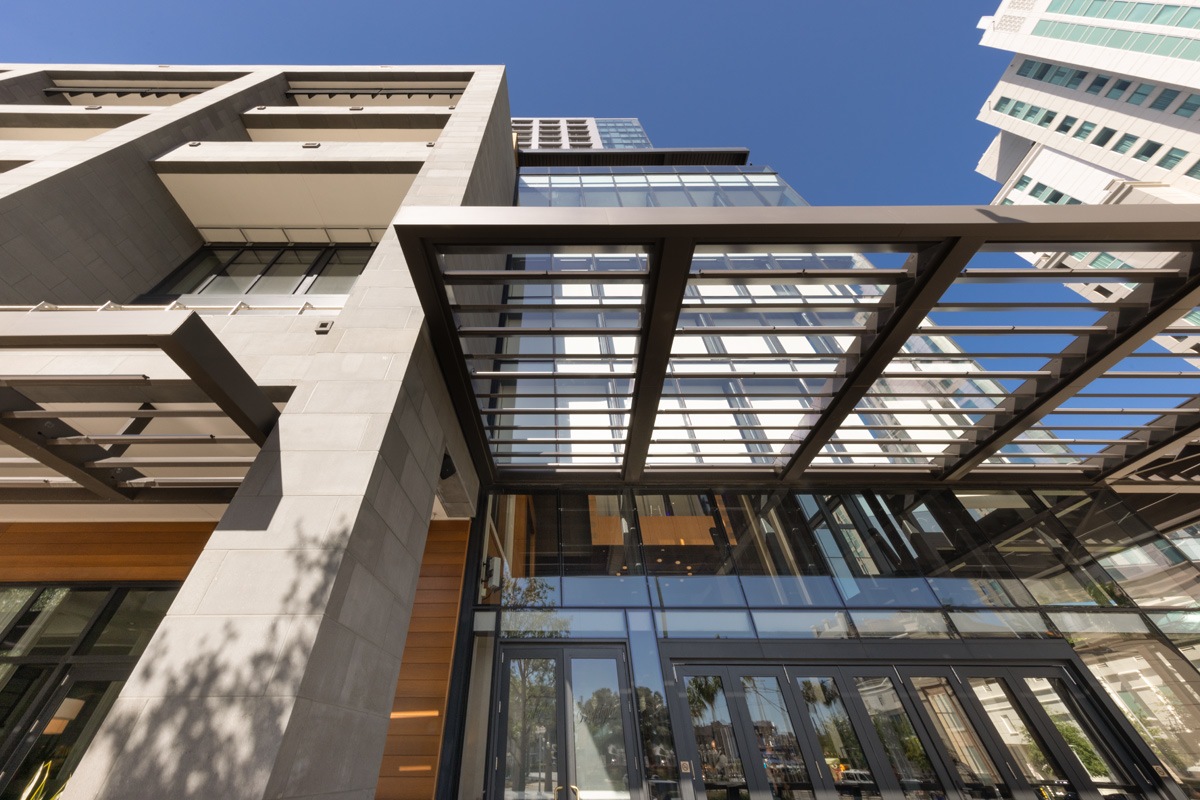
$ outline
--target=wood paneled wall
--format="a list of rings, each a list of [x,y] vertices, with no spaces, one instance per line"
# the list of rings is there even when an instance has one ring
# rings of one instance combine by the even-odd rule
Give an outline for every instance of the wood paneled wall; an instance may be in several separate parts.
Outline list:
[[[156,522],[98,523],[73,522],[69,523],[0,523],[0,582],[134,581],[139,580],[184,580],[201,552],[215,527],[215,523],[177,522]]]
[[[376,796],[377,800],[433,800],[443,731],[447,696],[467,553],[469,521],[432,521],[423,556],[413,612],[405,646]]]

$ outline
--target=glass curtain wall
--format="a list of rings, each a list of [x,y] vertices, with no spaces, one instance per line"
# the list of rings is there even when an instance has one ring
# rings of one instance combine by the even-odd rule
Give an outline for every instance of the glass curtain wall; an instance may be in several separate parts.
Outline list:
[[[600,493],[557,491],[494,494],[489,498],[484,537],[485,580],[476,613],[476,630],[490,653],[503,640],[625,640],[643,773],[658,798],[677,794],[680,766],[658,645],[669,640],[931,640],[1053,640],[1069,643],[1105,693],[1177,780],[1195,794],[1200,788],[1200,610],[1200,569],[1166,536],[1141,520],[1112,493],[1033,491],[810,492],[637,490]],[[870,712],[902,732],[909,713],[886,693],[891,683],[873,678],[858,683],[873,690]],[[883,741],[902,780],[932,784],[919,759],[900,765],[896,741]],[[471,705],[487,705],[490,688],[473,678]],[[981,781],[988,767],[981,759],[968,773]],[[1046,704],[1052,718],[1068,712]]]

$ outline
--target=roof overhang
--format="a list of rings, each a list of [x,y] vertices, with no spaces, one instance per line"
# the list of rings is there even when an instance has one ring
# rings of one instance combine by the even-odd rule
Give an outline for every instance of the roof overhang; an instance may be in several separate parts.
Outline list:
[[[1170,374],[1113,372],[1200,303],[1200,272],[1194,252],[1200,237],[1200,209],[1187,205],[1153,206],[944,207],[646,208],[403,207],[394,221],[478,470],[493,484],[620,484],[788,486],[853,485],[1109,485],[1126,489],[1168,479],[1161,476],[1139,477],[1142,466],[1169,458],[1200,435],[1200,404],[1193,395],[1181,403],[1157,401],[1161,392],[1129,392],[1138,407],[1107,409],[1101,427],[1126,431],[1121,437],[1067,440],[1040,423],[1099,380],[1152,380]],[[673,366],[673,342],[697,331],[680,322],[681,308],[707,310],[684,299],[689,286],[844,284],[876,287],[853,326],[771,329],[771,335],[840,337],[849,343],[827,362],[820,390],[806,396],[804,420],[783,443],[765,442],[757,465],[654,463],[651,444],[665,440],[656,425],[667,379],[690,378]],[[496,418],[518,413],[494,402],[523,402],[519,395],[476,391],[486,380],[575,378],[546,357],[545,373],[504,373],[505,346],[508,337],[612,337],[615,331],[555,325],[533,328],[516,316],[577,310],[578,305],[511,306],[503,299],[511,286],[573,283],[639,283],[640,294],[621,308],[637,313],[636,327],[619,332],[635,343],[628,355],[629,371],[616,376],[632,387],[616,411],[601,410],[589,419],[621,417],[621,424],[593,425],[614,447],[611,459],[553,458],[555,450],[571,444],[575,422],[549,424],[550,463],[497,463]],[[931,328],[928,314],[952,306],[946,292],[971,283],[1027,283],[1033,287],[1081,282],[1123,284],[1121,299],[1110,304],[1075,303],[1102,315],[1090,324],[1047,328],[964,326]],[[900,431],[912,420],[894,399],[903,397],[958,416],[939,428],[941,440],[904,458],[830,458],[831,444],[848,442],[846,420],[865,411],[881,380],[912,379],[877,416],[897,418]],[[977,363],[973,370],[895,372],[914,337],[1037,335],[1066,337],[1067,344],[1042,354],[1046,363],[1038,369],[996,370],[977,366],[993,354],[962,351],[959,361]],[[706,270],[696,256],[707,253],[764,254],[784,250],[811,253],[908,253],[897,268]],[[979,268],[972,260],[985,253],[1095,251],[1175,254],[1168,267],[1136,270]],[[513,254],[639,254],[644,266],[631,272],[585,274],[514,269]],[[953,398],[922,385],[970,383],[985,401],[966,410],[938,405]],[[584,420],[584,411],[556,408],[564,399],[556,387],[533,411]],[[1044,304],[1024,300],[963,305],[1017,313]],[[765,329],[702,328],[715,335],[763,335]],[[495,341],[495,356],[463,348]],[[1171,482],[1193,492],[1189,477]],[[757,313],[773,306],[737,306]],[[735,365],[722,374],[742,379]],[[1058,455],[1039,455],[1047,445]],[[509,431],[509,446],[521,438]]]
[[[18,456],[0,458],[0,503],[228,503],[278,419],[277,402],[285,400],[290,391],[258,386],[200,317],[191,311],[137,310],[60,310],[44,305],[27,312],[0,311],[0,446]],[[36,365],[32,374],[14,374],[13,366]],[[142,367],[139,371],[124,369],[125,363]]]

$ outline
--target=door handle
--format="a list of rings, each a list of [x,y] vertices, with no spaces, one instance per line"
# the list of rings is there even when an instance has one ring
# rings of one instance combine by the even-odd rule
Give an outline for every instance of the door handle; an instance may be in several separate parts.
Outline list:
[[[555,800],[557,800],[558,797],[560,792],[562,791],[564,787],[560,786],[559,786],[555,788],[554,794]]]
[[[580,796],[579,790],[577,786],[571,784],[570,788],[575,794],[575,800],[579,800]]]

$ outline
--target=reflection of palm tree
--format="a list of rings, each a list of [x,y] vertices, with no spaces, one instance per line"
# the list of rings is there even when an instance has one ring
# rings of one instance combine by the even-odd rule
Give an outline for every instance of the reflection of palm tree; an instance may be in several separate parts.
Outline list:
[[[693,720],[701,720],[708,713],[714,710],[718,696],[722,694],[722,686],[719,676],[695,676],[688,679],[686,691],[690,712]]]

